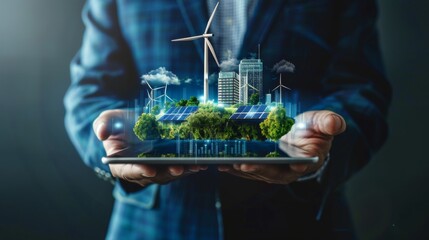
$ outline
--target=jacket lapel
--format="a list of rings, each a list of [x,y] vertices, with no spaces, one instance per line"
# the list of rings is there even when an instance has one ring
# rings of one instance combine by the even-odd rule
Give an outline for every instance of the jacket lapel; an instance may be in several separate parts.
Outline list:
[[[182,36],[177,37],[183,37],[194,36],[203,34],[208,20],[208,16],[207,7],[206,1],[202,0],[177,0],[177,2],[185,23],[189,31],[188,33],[184,32]],[[201,39],[193,41],[196,47],[197,52],[203,62],[203,41],[204,40]]]
[[[281,0],[269,0],[271,1],[263,0],[258,0],[257,7],[256,7],[251,19],[248,24],[248,25],[240,52],[239,56],[243,57],[247,56],[249,50],[252,49],[258,50],[257,49],[258,44],[262,44],[265,38],[267,33],[271,26],[273,21],[276,17],[282,8],[282,5],[287,1]]]

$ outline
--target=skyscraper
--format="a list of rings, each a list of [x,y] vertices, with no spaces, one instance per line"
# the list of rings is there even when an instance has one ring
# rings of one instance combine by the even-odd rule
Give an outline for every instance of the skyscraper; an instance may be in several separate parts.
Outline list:
[[[236,72],[221,72],[223,71],[219,72],[218,85],[218,102],[219,104],[223,104],[227,106],[232,105],[239,103],[239,78]]]
[[[255,93],[259,93],[260,99],[262,98],[263,88],[263,62],[259,59],[244,59],[240,61],[239,68],[239,74],[240,78],[239,85],[239,99],[240,103],[247,104],[249,99],[251,95]]]

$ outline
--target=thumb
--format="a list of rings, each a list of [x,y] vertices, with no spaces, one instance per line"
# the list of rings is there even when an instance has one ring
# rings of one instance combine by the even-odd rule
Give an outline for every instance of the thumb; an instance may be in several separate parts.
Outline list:
[[[93,130],[95,134],[100,141],[103,141],[107,139],[112,135],[114,135],[124,131],[124,128],[125,124],[123,118],[124,113],[120,110],[107,110],[99,115],[95,121],[93,123]]]
[[[109,126],[108,128],[108,123],[102,119],[97,118],[94,122],[93,125],[93,129],[95,134],[100,141],[103,141],[107,139],[110,135]]]
[[[337,135],[345,131],[346,127],[346,123],[343,117],[331,111],[316,111],[313,117],[313,122],[315,129],[319,131],[321,133],[326,135],[333,136]]]

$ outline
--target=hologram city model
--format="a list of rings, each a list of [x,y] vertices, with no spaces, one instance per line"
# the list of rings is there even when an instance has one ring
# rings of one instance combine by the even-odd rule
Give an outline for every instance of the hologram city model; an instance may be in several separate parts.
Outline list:
[[[282,84],[281,71],[277,71],[279,75],[279,85],[265,95],[265,103],[261,103],[263,78],[263,64],[258,53],[258,59],[244,59],[240,61],[238,74],[234,71],[220,71],[218,75],[218,101],[209,101],[209,49],[219,68],[220,66],[214,48],[208,39],[214,35],[208,32],[220,2],[218,1],[210,17],[205,30],[201,35],[171,40],[175,42],[197,40],[202,38],[204,42],[204,95],[199,98],[192,96],[188,99],[173,100],[168,94],[168,83],[160,87],[153,87],[148,79],[142,77],[142,84],[147,85],[147,103],[144,108],[143,113],[139,116],[133,129],[136,136],[142,141],[154,140],[159,142],[163,142],[157,150],[141,153],[138,157],[277,157],[281,155],[277,148],[276,142],[289,131],[294,123],[293,118],[288,117],[282,102],[282,89],[292,90]],[[283,60],[274,67],[282,68],[284,72],[294,72],[295,65]],[[272,101],[271,91],[276,93],[278,101]],[[159,68],[164,72],[168,72],[163,68]]]

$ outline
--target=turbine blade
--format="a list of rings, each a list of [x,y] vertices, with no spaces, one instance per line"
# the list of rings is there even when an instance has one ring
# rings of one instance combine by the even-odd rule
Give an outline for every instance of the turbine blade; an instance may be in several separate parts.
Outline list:
[[[217,10],[218,6],[220,2],[218,2],[215,7],[210,17],[205,30],[204,33],[205,34],[207,33],[209,29],[215,14]]]
[[[170,101],[174,102],[174,100],[167,95],[166,94],[166,99],[167,97]]]
[[[274,91],[280,87],[280,85],[276,87],[271,91]]]
[[[212,55],[216,62],[218,66],[219,68],[220,66],[219,62],[216,55],[216,54],[212,45],[208,39],[205,39],[206,43],[208,46],[212,54]]]
[[[152,91],[153,89],[151,85],[150,85],[148,81],[145,81],[148,86]]]
[[[259,89],[258,89],[253,86],[249,84],[248,85],[248,86],[255,90],[259,92]]]
[[[154,100],[153,99],[151,95],[147,89],[148,97],[150,100]]]
[[[287,89],[290,90],[292,90],[290,88],[283,85],[280,86]]]
[[[191,41],[197,39],[203,38],[207,36],[204,35],[200,35],[196,36],[188,37],[176,39],[171,40],[172,42],[187,41]]]

